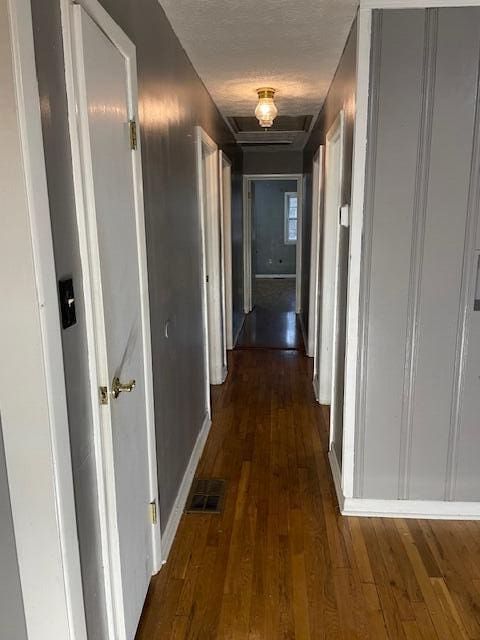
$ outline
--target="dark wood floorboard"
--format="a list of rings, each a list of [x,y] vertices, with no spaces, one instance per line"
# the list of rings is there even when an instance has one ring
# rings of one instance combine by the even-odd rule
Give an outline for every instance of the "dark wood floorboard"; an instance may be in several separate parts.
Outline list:
[[[302,333],[299,320],[295,313],[296,284],[295,279],[280,279],[255,279],[253,285],[253,296],[254,308],[245,318],[243,327],[236,343],[236,349],[283,349],[304,350]]]
[[[236,343],[236,349],[278,349],[283,350],[287,349],[298,350],[304,350],[302,334],[299,321],[294,311],[282,311],[255,307],[245,318],[243,327]]]
[[[314,403],[309,360],[296,351],[237,351],[231,354],[227,383],[213,390],[213,424],[198,470],[198,477],[225,477],[228,483],[224,512],[220,515],[183,515],[166,567],[153,579],[136,640],[284,640],[480,640],[480,523],[340,517],[327,458],[327,409]]]

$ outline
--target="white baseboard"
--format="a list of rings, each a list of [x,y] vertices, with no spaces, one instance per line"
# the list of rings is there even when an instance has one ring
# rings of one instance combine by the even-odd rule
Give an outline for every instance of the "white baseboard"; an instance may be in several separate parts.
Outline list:
[[[296,274],[255,274],[255,279],[296,279]]]
[[[207,439],[210,430],[211,422],[208,412],[204,418],[200,432],[198,436],[183,478],[173,507],[163,534],[161,535],[162,564],[166,563],[185,506],[195,473]]]
[[[214,377],[212,376],[210,380],[210,384],[213,385],[220,385],[224,383],[226,379],[228,371],[227,367],[223,364],[222,366],[219,372],[218,371],[218,376]]]
[[[374,517],[429,519],[452,520],[480,520],[480,502],[470,502],[430,500],[391,500],[360,498],[348,498],[344,497],[341,485],[341,473],[335,453],[331,450],[328,454],[338,501],[341,513],[345,516]]]

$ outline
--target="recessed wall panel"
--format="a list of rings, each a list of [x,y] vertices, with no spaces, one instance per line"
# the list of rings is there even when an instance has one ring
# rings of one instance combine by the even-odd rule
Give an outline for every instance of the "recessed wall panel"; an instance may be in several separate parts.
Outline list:
[[[373,92],[371,107],[372,111],[369,132],[369,181],[365,214],[370,220],[367,226],[365,244],[371,246],[370,280],[367,295],[369,299],[367,317],[367,351],[365,373],[366,386],[364,415],[365,427],[363,487],[359,488],[360,494],[372,498],[396,498],[398,493],[398,479],[408,296],[417,146],[420,125],[422,68],[420,62],[423,56],[425,11],[394,11],[374,12],[375,45],[372,60],[372,71],[378,75],[371,80],[377,83],[377,101]]]
[[[477,9],[440,9],[438,13],[438,24],[436,43],[435,78],[429,158],[424,159],[428,173],[428,181],[424,245],[420,255],[418,316],[413,319],[418,351],[413,366],[413,398],[409,473],[407,498],[444,499],[450,433],[452,394],[454,379],[458,320],[473,138],[477,82],[479,37]]]

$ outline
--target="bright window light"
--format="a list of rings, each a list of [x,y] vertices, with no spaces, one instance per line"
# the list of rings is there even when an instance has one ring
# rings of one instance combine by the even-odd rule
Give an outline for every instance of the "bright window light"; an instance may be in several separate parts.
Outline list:
[[[286,192],[285,195],[284,220],[284,240],[285,244],[296,244],[297,240],[298,203],[298,197],[296,192]]]

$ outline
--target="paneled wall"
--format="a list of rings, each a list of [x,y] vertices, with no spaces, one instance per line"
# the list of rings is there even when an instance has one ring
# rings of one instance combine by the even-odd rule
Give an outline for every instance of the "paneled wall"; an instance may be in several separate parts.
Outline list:
[[[364,319],[362,340],[364,351],[355,463],[356,496],[374,498],[480,500],[480,312],[475,312],[473,302],[477,263],[475,234],[478,220],[479,160],[478,80],[480,44],[480,8],[374,11],[373,28],[364,241],[363,290]]]

